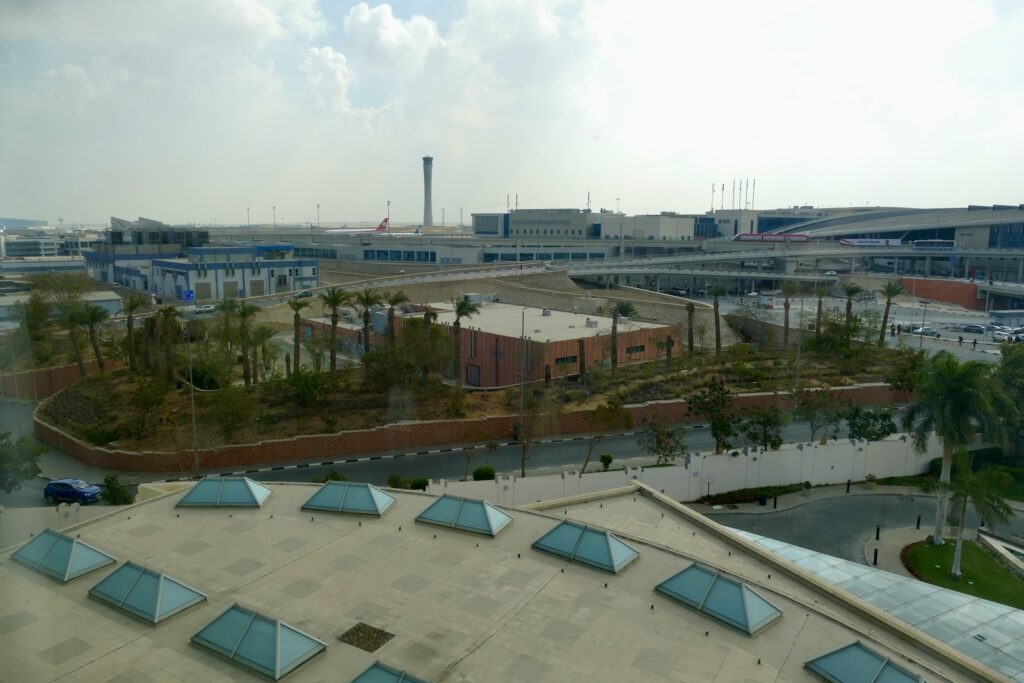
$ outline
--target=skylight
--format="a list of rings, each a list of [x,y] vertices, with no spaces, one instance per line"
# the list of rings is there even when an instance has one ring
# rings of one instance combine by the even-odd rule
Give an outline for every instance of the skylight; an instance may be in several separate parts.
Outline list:
[[[64,583],[102,567],[115,562],[115,558],[77,539],[46,529],[13,554],[12,559]]]
[[[438,499],[415,519],[419,521],[491,536],[495,536],[512,521],[512,517],[485,501],[446,495]]]
[[[887,658],[864,645],[859,640],[851,644],[806,662],[804,667],[830,683],[920,683],[921,677],[898,666]]]
[[[616,574],[627,565],[639,557],[639,553],[616,536],[606,531],[569,521],[564,521],[532,544],[534,548],[555,554],[570,560]]]
[[[426,683],[423,680],[412,676],[405,672],[397,670],[377,662],[367,669],[350,683]]]
[[[269,488],[247,478],[243,477],[206,477],[197,482],[181,500],[177,503],[177,507],[261,507],[271,492]]]
[[[337,481],[328,481],[303,505],[303,509],[382,516],[396,500],[393,496],[372,485],[364,483],[353,483]]]
[[[89,595],[95,598],[154,624],[205,600],[205,595],[168,576],[144,568],[129,561],[88,591]]]
[[[755,592],[746,584],[697,564],[691,566],[675,575],[656,587],[657,591],[698,610],[750,635],[754,634],[782,616],[782,612]]]
[[[223,656],[236,663],[278,680],[312,657],[326,649],[326,644],[278,620],[267,617],[236,604],[192,637],[192,642]]]

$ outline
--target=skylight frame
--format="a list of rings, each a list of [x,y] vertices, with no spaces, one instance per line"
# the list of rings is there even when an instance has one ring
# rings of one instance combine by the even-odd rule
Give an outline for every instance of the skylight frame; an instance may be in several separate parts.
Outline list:
[[[319,512],[327,512],[343,514],[353,514],[371,517],[382,517],[397,501],[396,497],[369,483],[333,481],[327,481],[304,503],[301,509]],[[375,502],[375,511],[363,510],[352,508],[344,508],[352,487],[366,488],[372,501],[375,499],[374,492],[386,497],[386,504],[377,510]],[[334,488],[344,485],[345,489],[340,502],[338,508],[311,505],[312,501],[328,487]]]
[[[208,599],[206,594],[191,586],[162,572],[158,572],[130,560],[105,577],[88,591],[89,597],[121,611],[133,617],[152,625],[156,625]],[[157,577],[157,595],[152,618],[133,607],[126,604],[133,591],[145,574]],[[141,570],[124,596],[120,603],[98,589],[111,579],[119,572],[123,571],[128,568]],[[165,581],[170,581],[196,594],[198,596],[183,603],[165,614],[161,615],[161,603]]]
[[[580,564],[602,571],[613,574],[617,574],[641,557],[639,551],[616,535],[609,531],[570,520],[564,520],[548,531],[533,543],[531,547]],[[609,565],[606,566],[579,554],[580,547],[588,533],[602,536],[607,545]],[[567,552],[552,545],[541,545],[542,541],[558,530],[567,526],[579,530],[571,551]],[[615,555],[612,549],[613,541],[619,543],[631,553],[623,562],[616,564],[614,559]]]
[[[11,559],[52,579],[61,583],[67,583],[111,564],[116,564],[118,560],[113,556],[81,540],[47,528],[19,548],[10,555]],[[77,547],[83,547],[107,559],[71,576],[71,568]],[[63,574],[59,574],[44,565],[47,559],[61,541],[66,541],[71,544]],[[34,543],[39,543],[44,536],[52,536],[53,539],[46,548],[39,561],[35,562],[30,561],[22,554],[25,549]]]
[[[779,620],[784,614],[778,607],[768,600],[747,583],[737,578],[697,562],[693,563],[655,586],[655,591],[669,598],[747,635],[753,637]],[[707,607],[707,601],[719,580],[737,589],[746,625],[741,624],[722,612]],[[697,571],[710,575],[711,579],[703,590],[700,600],[696,601],[672,589],[668,584],[690,571]],[[746,597],[748,593],[773,609],[774,613],[769,617],[753,623],[750,606]]]
[[[175,507],[188,508],[253,508],[260,509],[272,493],[272,489],[247,477],[233,476],[218,476],[216,477],[203,477],[176,503]],[[246,488],[252,496],[252,502],[232,502],[223,500],[226,482],[243,481]],[[215,484],[219,484],[216,501],[212,502],[189,502],[189,497],[195,495],[199,486],[209,486]]]
[[[349,683],[361,683],[364,677],[374,671],[382,671],[387,674],[394,676],[394,683],[427,683],[427,681],[416,677],[403,670],[399,670],[384,664],[378,660],[362,672]]]
[[[829,683],[848,683],[848,679],[837,677],[815,665],[818,661],[852,648],[858,648],[879,659],[883,662],[871,678],[872,683],[878,680],[888,666],[900,674],[917,683],[924,683],[923,677],[908,670],[895,662],[891,658],[864,644],[862,640],[858,639],[856,641],[824,653],[806,662],[804,668]]]
[[[494,538],[512,523],[513,517],[499,508],[484,500],[445,494],[435,500],[416,517],[416,521],[441,527],[458,530]],[[458,523],[464,507],[467,503],[474,505],[480,505],[484,518],[488,525],[488,529],[477,528],[463,524]],[[437,506],[449,501],[457,501],[458,505],[451,517],[451,522],[423,517]],[[492,516],[488,514],[488,510],[496,512],[500,517],[501,524],[495,529],[491,524]]]

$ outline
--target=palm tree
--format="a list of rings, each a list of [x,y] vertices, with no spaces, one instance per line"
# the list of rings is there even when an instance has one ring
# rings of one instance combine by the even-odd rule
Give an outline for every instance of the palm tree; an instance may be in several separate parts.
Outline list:
[[[229,349],[233,338],[233,331],[231,325],[233,316],[237,315],[240,305],[241,305],[238,299],[231,297],[226,297],[214,307],[223,315],[223,333],[225,343]]]
[[[965,446],[977,431],[987,438],[994,438],[1002,434],[1003,428],[998,415],[999,397],[990,364],[977,361],[960,362],[950,353],[941,351],[928,360],[917,380],[916,399],[909,407],[904,418],[904,428],[910,432],[914,445],[919,452],[925,452],[930,434],[935,433],[943,442],[943,455],[940,479],[941,484],[948,485],[954,452],[958,447]],[[935,545],[942,545],[947,506],[947,494],[940,489],[937,503],[933,541]]]
[[[301,329],[301,310],[310,306],[308,302],[302,299],[292,299],[286,303],[293,311],[293,326],[294,330],[293,353],[296,371],[300,368],[300,351],[301,347],[300,343]]]
[[[814,293],[817,299],[817,308],[814,326],[814,334],[817,339],[820,335],[820,331],[823,314],[823,299],[829,290],[820,287],[816,287]]]
[[[382,297],[377,291],[371,288],[365,288],[354,296],[356,304],[361,311],[363,322],[363,349],[364,355],[369,351],[370,337],[370,314],[373,306],[382,303]]]
[[[938,489],[950,497],[950,503],[956,514],[958,525],[954,557],[950,572],[951,577],[958,580],[962,577],[961,566],[962,546],[968,503],[981,519],[993,522],[1005,523],[1016,513],[1007,503],[1002,493],[1015,483],[1010,475],[1001,470],[990,468],[978,473],[973,472],[971,459],[964,447],[958,448],[954,456],[958,475],[948,484],[939,484]]]
[[[855,284],[846,284],[841,287],[847,299],[845,315],[846,325],[850,326],[853,319],[853,314],[852,310],[853,306],[853,298],[864,291],[863,288]]]
[[[82,318],[82,323],[87,327],[88,335],[94,354],[100,372],[105,372],[105,365],[99,345],[97,334],[97,326],[107,319],[110,316],[107,310],[94,304],[88,304],[81,310]]]
[[[258,357],[262,355],[264,368],[267,368],[268,345],[272,339],[275,333],[273,328],[267,325],[258,325],[251,331],[249,343],[252,349],[252,382],[254,386],[258,383],[259,371],[260,365]]]
[[[720,355],[721,351],[721,335],[719,311],[719,300],[721,296],[725,295],[727,290],[722,285],[716,285],[711,288],[709,292],[713,297],[714,322],[715,332],[716,355]]]
[[[350,303],[352,299],[352,295],[341,288],[335,287],[331,287],[319,294],[325,312],[330,311],[331,328],[330,345],[330,369],[332,373],[336,370],[337,343],[337,327],[339,316],[338,312],[340,308]],[[295,367],[297,372],[299,367],[297,361]]]
[[[454,352],[453,365],[453,376],[458,386],[462,386],[461,355],[461,319],[471,317],[480,311],[480,304],[475,303],[464,298],[451,301],[454,307],[455,319],[452,327],[453,335],[453,348]]]
[[[249,344],[250,340],[249,325],[249,321],[254,315],[260,311],[259,307],[245,302],[241,302],[238,307],[236,313],[239,320],[238,331],[238,337],[240,342],[243,371],[243,384],[245,389],[249,389],[251,384],[251,377],[249,359]]]
[[[687,319],[687,333],[688,353],[691,357],[694,352],[694,331],[695,309],[695,304],[691,302],[686,303]]]
[[[310,357],[311,364],[313,367],[313,372],[317,373],[321,372],[325,355],[325,345],[324,336],[322,331],[315,331],[309,339],[304,339],[302,343]]]
[[[409,302],[409,298],[403,291],[399,290],[394,292],[388,292],[383,295],[383,300],[388,306],[388,330],[389,342],[393,350],[396,344],[396,339],[394,326],[395,318],[395,308],[401,304]]]
[[[128,295],[123,304],[122,308],[127,318],[127,342],[129,362],[129,367],[132,372],[137,371],[136,347],[134,329],[134,312],[144,305],[144,301],[140,295],[133,292]]]
[[[164,352],[166,380],[169,384],[174,382],[174,370],[172,345],[180,332],[180,327],[178,323],[179,311],[174,305],[164,305],[157,310],[156,317],[158,324],[160,337]]]
[[[429,307],[429,305],[423,304],[424,309],[423,316],[423,340],[424,348],[428,348],[430,344],[431,324],[437,320],[437,313]],[[422,381],[425,385],[428,382],[430,367],[428,363],[424,363],[422,367]]]
[[[885,298],[885,307],[878,342],[879,347],[884,346],[885,336],[893,298],[903,293],[905,288],[899,283],[894,281],[890,281],[882,286],[879,290]]]
[[[611,365],[613,373],[617,372],[618,362],[618,323],[620,317],[634,317],[637,313],[635,307],[631,302],[623,301],[618,301],[613,303],[611,311],[612,315],[612,328],[610,342]]]
[[[783,342],[782,349],[787,352],[789,348],[790,326],[790,310],[791,306],[790,297],[799,291],[798,285],[790,281],[783,283],[781,290],[784,298],[784,319]]]
[[[81,322],[81,296],[78,291],[66,290],[57,293],[53,298],[61,323],[67,328],[73,352],[81,377],[85,377],[86,372],[77,333]]]

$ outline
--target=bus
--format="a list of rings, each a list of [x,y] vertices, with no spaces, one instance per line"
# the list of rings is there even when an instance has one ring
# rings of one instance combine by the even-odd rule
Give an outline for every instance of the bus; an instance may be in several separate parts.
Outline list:
[[[932,239],[928,240],[917,240],[913,241],[913,247],[915,250],[936,251],[950,251],[954,249],[954,240],[947,240]]]
[[[809,241],[809,235],[798,233],[739,233],[732,238],[732,241],[741,242],[770,243],[805,243]]]
[[[887,239],[865,238],[845,238],[840,240],[840,244],[844,246],[870,246],[893,247],[901,246],[902,242],[901,239]]]

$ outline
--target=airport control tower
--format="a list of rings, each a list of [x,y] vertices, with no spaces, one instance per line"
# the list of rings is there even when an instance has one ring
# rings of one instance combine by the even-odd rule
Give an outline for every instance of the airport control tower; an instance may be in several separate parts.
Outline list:
[[[423,160],[424,194],[424,204],[423,227],[430,227],[433,225],[432,214],[432,167],[433,157],[425,156]]]

